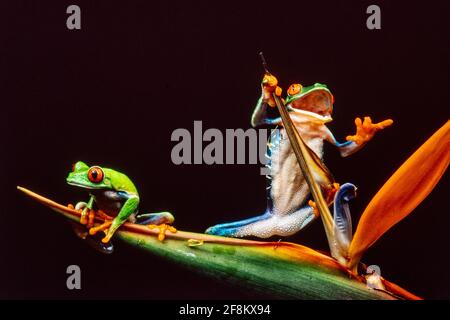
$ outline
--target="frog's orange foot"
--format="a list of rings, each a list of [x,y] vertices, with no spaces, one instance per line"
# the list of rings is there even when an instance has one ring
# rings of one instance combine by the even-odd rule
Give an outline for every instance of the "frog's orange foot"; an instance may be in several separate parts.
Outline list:
[[[389,119],[382,121],[378,123],[372,123],[371,117],[365,117],[363,122],[360,118],[355,118],[356,131],[356,135],[347,136],[346,139],[348,141],[353,141],[357,144],[360,145],[365,143],[372,139],[376,132],[385,128],[393,124],[393,120]]]
[[[79,222],[84,225],[87,225],[89,221],[88,222],[90,211],[89,207],[88,209],[87,207],[87,203],[83,202],[78,202],[74,208],[73,207],[72,205],[68,206],[70,207],[79,212],[80,212],[81,216],[80,215],[80,220]]]
[[[317,218],[319,216],[319,212],[316,204],[313,200],[309,200],[308,203],[308,205],[312,207],[313,209],[314,214]]]
[[[95,211],[90,209],[85,209],[81,211],[80,222],[81,224],[86,225],[87,228],[91,228],[94,224],[95,216]]]
[[[104,223],[96,227],[91,227],[89,230],[89,234],[91,235],[95,235],[97,232],[102,231],[106,232],[108,230],[112,223],[112,220],[106,220]],[[110,240],[108,238],[108,240],[103,243],[106,243]],[[103,242],[103,240],[101,241]]]
[[[178,230],[174,227],[170,225],[166,224],[154,225],[156,224],[151,224],[146,226],[150,229],[153,229],[158,228],[159,230],[158,239],[159,241],[163,241],[165,238],[166,234],[166,230],[168,230],[172,233],[176,233],[177,231]]]
[[[278,86],[277,86],[275,90],[275,94],[279,97],[281,96],[282,92],[282,88]]]
[[[112,236],[113,235],[107,235],[100,241],[105,244],[109,242],[110,242],[110,240]]]
[[[94,220],[95,216],[95,212],[92,212],[94,211],[88,209],[86,210],[81,209],[78,204],[75,206],[72,204],[70,203],[66,206],[70,209],[75,210],[81,213],[80,219],[79,222],[84,225],[87,225],[88,228],[92,227]]]
[[[278,81],[276,77],[270,74],[266,73],[263,78],[262,83],[264,86],[268,86],[269,87],[273,90],[278,85]]]
[[[86,214],[82,214],[80,218],[80,221],[79,222],[84,225],[87,225],[88,221],[88,218]]]
[[[87,210],[89,211],[88,214],[88,221],[86,227],[88,228],[92,228],[94,226],[95,216],[95,211],[93,210]]]
[[[348,141],[352,141],[356,143],[358,145],[360,145],[364,143],[364,139],[361,137],[357,135],[352,135],[354,136],[347,136],[346,139]]]

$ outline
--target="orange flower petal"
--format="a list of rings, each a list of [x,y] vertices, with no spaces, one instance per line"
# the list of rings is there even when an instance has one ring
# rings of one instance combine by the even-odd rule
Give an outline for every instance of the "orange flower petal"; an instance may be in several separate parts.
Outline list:
[[[423,201],[433,189],[440,179],[448,166],[450,158],[450,120],[427,140],[389,179],[378,192],[368,205],[362,215],[349,250],[349,267],[354,267],[359,261],[365,250],[394,225],[403,219]]]

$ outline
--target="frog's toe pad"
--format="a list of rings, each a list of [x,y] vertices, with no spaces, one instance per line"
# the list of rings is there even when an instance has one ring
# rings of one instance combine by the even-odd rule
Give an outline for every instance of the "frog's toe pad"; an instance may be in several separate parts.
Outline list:
[[[158,225],[154,224],[150,224],[146,226],[150,229],[153,229],[158,228],[159,230],[158,236],[158,240],[162,242],[165,239],[166,235],[166,230],[168,230],[172,233],[176,233],[177,231],[178,230],[174,227],[170,225],[166,224],[160,224]]]
[[[309,206],[313,208],[314,215],[317,217],[320,215],[319,211],[317,207],[317,205],[313,200],[309,200],[308,203]]]
[[[113,221],[109,220],[107,221],[106,221],[102,224],[96,227],[92,227],[89,229],[89,233],[90,235],[94,235],[98,232],[101,231],[105,231],[111,226],[112,222]]]

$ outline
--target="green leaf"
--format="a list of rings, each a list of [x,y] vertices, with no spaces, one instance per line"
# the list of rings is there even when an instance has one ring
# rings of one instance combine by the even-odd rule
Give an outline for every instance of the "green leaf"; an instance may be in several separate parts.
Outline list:
[[[162,242],[157,239],[158,230],[151,230],[145,226],[129,223],[125,223],[116,233],[113,240],[121,239],[129,244],[183,265],[197,272],[250,289],[262,292],[267,296],[284,299],[288,298],[301,299],[395,299],[399,298],[412,299],[419,298],[405,290],[386,281],[384,283],[386,287],[391,293],[368,288],[364,282],[363,277],[356,276],[332,258],[309,248],[297,244],[282,242],[264,242],[221,237],[203,234],[180,231],[175,233],[167,232],[166,239]],[[78,221],[80,216],[79,212],[43,197],[24,188],[18,187],[24,193],[73,221]]]

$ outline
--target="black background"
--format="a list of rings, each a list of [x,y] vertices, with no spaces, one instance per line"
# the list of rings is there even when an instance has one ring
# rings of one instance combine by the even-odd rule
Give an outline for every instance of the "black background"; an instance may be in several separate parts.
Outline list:
[[[164,260],[116,242],[116,252],[108,257],[92,250],[74,236],[62,218],[16,191],[16,185],[24,186],[63,203],[85,200],[88,194],[64,184],[72,163],[79,160],[123,171],[136,183],[141,195],[141,211],[169,210],[175,214],[178,229],[201,232],[210,225],[256,215],[265,210],[265,181],[258,165],[173,165],[170,158],[172,131],[179,127],[193,130],[193,120],[202,120],[204,128],[248,128],[250,115],[260,93],[261,67],[257,52],[263,49],[273,72],[285,89],[292,81],[308,85],[316,82],[327,83],[337,99],[331,129],[340,141],[354,132],[354,117],[370,115],[377,121],[392,117],[396,124],[380,134],[361,151],[343,160],[332,146],[326,146],[325,161],[340,182],[351,181],[359,187],[359,196],[351,205],[355,224],[365,206],[383,183],[412,152],[448,119],[448,2],[372,1],[275,1],[268,3],[192,1],[14,1],[2,2],[0,10],[1,60],[1,163],[0,298],[128,298],[161,299],[256,298],[255,294],[213,281]],[[380,265],[383,276],[425,298],[450,298],[449,243],[448,173],[434,191],[409,217],[390,230],[363,257],[364,263]],[[307,230],[287,239],[321,250],[328,250],[322,224],[317,221]],[[371,31],[366,28],[366,7],[374,3],[381,6],[383,29]],[[82,29],[74,32],[66,28],[66,7],[78,3],[82,12]],[[66,266],[76,264],[82,268],[82,290],[66,290]]]

